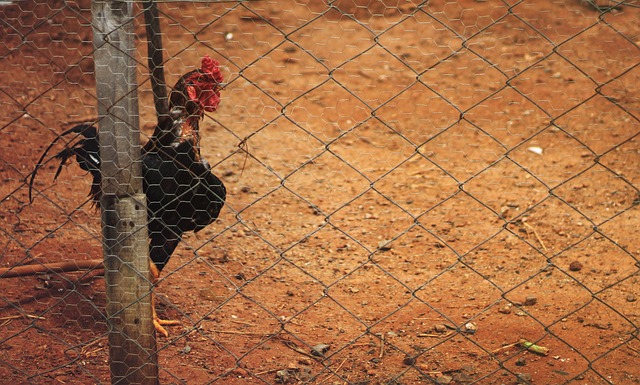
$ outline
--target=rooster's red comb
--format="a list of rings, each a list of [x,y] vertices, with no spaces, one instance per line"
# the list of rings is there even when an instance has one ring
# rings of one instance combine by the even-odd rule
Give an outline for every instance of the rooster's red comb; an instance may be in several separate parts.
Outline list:
[[[222,83],[224,79],[222,74],[220,70],[220,66],[219,62],[212,58],[207,55],[205,55],[202,59],[201,71],[213,77],[214,80],[218,83]]]

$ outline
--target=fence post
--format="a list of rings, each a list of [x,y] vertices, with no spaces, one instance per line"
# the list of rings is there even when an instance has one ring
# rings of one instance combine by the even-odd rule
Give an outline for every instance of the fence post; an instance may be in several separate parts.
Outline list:
[[[110,368],[112,384],[158,384],[158,375],[155,334],[153,325],[150,293],[152,288],[149,270],[146,201],[142,186],[142,171],[138,111],[133,16],[133,1],[94,0],[92,4],[92,20],[95,50],[94,54],[99,117],[100,121],[100,148],[102,180],[102,196],[101,200],[103,235],[103,243],[107,302],[106,309],[109,324]]]

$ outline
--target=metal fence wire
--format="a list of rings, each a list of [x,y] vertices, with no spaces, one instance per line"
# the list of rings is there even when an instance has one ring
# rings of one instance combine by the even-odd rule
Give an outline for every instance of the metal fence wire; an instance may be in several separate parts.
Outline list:
[[[640,1],[482,0],[344,0],[334,1],[268,1],[158,2],[166,82],[171,86],[208,56],[219,62],[224,80],[219,109],[207,111],[200,125],[200,153],[227,188],[226,203],[217,219],[196,234],[186,233],[159,278],[151,283],[160,317],[180,321],[156,340],[158,382],[168,384],[640,384],[640,284],[640,248],[635,235],[640,225]],[[101,103],[96,91],[96,54],[90,1],[0,1],[0,177],[0,375],[2,382],[20,384],[110,384],[110,333],[119,318],[108,314],[100,214],[88,197],[93,177],[72,158],[59,171],[56,155],[78,137],[58,138],[35,178],[31,203],[28,183],[41,154],[64,131],[83,123],[104,127],[103,117],[118,111]],[[142,145],[152,137],[157,120],[149,66],[143,2],[133,4],[134,56]],[[26,269],[33,274],[13,276]]]

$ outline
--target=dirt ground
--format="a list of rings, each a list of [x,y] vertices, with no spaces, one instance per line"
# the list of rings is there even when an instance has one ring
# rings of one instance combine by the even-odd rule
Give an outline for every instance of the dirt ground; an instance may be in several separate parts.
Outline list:
[[[202,151],[229,190],[227,204],[216,223],[179,245],[157,288],[160,315],[183,322],[157,340],[161,384],[546,384],[640,384],[640,285],[640,248],[636,242],[640,177],[640,3],[632,1],[610,10],[611,2],[599,2],[600,11],[585,1],[385,1],[343,0],[327,3],[300,0],[235,3],[164,3],[160,5],[168,83],[197,66],[205,53],[221,61],[227,82],[220,109],[203,121]],[[41,153],[58,134],[76,123],[96,120],[90,2],[26,1],[0,5],[0,141],[0,267],[102,258],[99,216],[87,200],[90,178],[74,164],[63,169],[57,183],[52,183],[57,164],[50,160],[35,182],[35,201],[29,205],[27,180]],[[0,279],[0,378],[14,384],[109,384],[105,283],[96,271]],[[137,17],[142,142],[152,130],[155,114],[147,68],[143,17]],[[524,349],[522,339],[548,349],[547,355]]]

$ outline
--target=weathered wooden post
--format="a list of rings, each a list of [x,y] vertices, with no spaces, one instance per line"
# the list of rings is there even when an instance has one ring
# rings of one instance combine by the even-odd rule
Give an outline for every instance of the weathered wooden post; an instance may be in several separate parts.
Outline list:
[[[149,269],[146,200],[142,186],[142,174],[137,95],[133,15],[133,1],[94,0],[92,7],[92,20],[95,50],[94,54],[100,130],[100,148],[102,180],[102,192],[101,205],[103,228],[103,243],[107,304],[107,314],[109,322],[110,368],[112,384],[158,384],[158,376],[155,335],[152,321],[151,294],[152,285]]]

